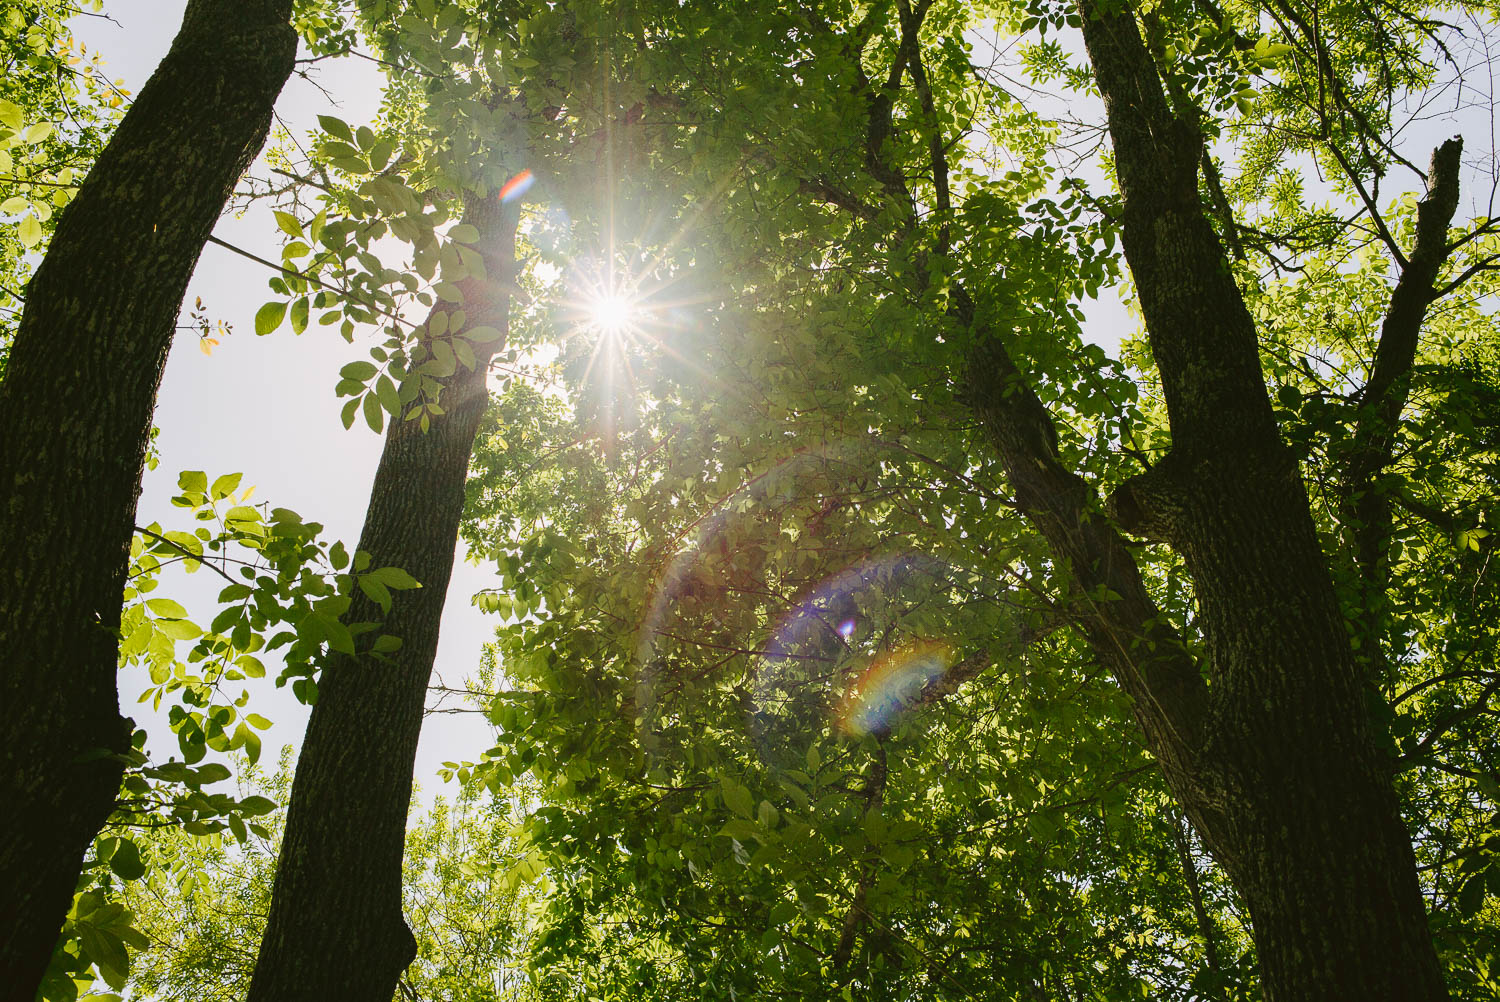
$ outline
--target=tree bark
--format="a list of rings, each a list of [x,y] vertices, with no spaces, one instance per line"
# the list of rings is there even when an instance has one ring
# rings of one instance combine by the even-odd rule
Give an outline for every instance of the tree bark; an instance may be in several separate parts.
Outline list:
[[[358,549],[372,554],[371,567],[398,566],[417,578],[422,588],[396,593],[389,615],[358,590],[345,619],[351,622],[382,621],[381,632],[402,637],[402,648],[385,657],[334,655],[324,669],[298,762],[268,921],[249,992],[249,1002],[390,1001],[400,976],[416,955],[415,941],[402,916],[402,862],[414,762],[445,596],[451,573],[471,449],[488,401],[485,365],[503,341],[475,350],[479,360],[473,372],[460,368],[445,381],[440,400],[443,411],[424,434],[416,421],[392,420],[376,475]],[[478,227],[490,281],[469,278],[459,282],[470,324],[507,329],[517,212],[491,199],[470,202],[464,220]]]
[[[237,181],[265,141],[275,100],[293,66],[297,37],[290,26],[291,0],[191,0],[171,50],[138,96],[62,219],[32,283],[0,393],[0,801],[0,998],[30,1001],[46,969],[87,848],[114,807],[131,729],[116,700],[117,633],[128,552],[156,393],[187,284],[206,240]]]
[[[1459,172],[1463,141],[1457,136],[1441,144],[1433,153],[1425,197],[1419,202],[1412,252],[1403,264],[1384,318],[1369,379],[1363,389],[1350,454],[1340,470],[1342,519],[1358,572],[1361,595],[1359,606],[1361,647],[1371,681],[1389,682],[1385,648],[1388,613],[1389,566],[1385,554],[1392,533],[1391,502],[1379,476],[1391,464],[1401,415],[1409,397],[1420,332],[1431,304],[1439,297],[1434,285],[1453,248],[1447,237],[1459,199]]]
[[[1203,730],[1195,746],[1171,750],[1188,769],[1167,769],[1166,779],[1246,901],[1253,922],[1265,996],[1271,1002],[1340,998],[1433,1000],[1447,998],[1427,922],[1408,833],[1369,722],[1364,689],[1295,461],[1280,441],[1260,367],[1256,330],[1200,202],[1197,172],[1203,142],[1193,125],[1172,116],[1131,12],[1082,0],[1084,38],[1106,106],[1124,205],[1124,249],[1137,287],[1174,437],[1171,454],[1149,473],[1124,484],[1112,505],[1125,528],[1168,543],[1181,554],[1195,582],[1207,647],[1211,687]]]
[[[1447,998],[1418,885],[1410,839],[1367,716],[1366,695],[1295,462],[1281,442],[1265,388],[1255,329],[1198,193],[1203,144],[1195,125],[1172,116],[1158,75],[1128,8],[1081,0],[1085,42],[1106,104],[1124,205],[1124,249],[1136,283],[1168,409],[1174,449],[1156,468],[1127,482],[1103,506],[1094,488],[1061,462],[1052,417],[1005,347],[999,307],[973,300],[961,282],[949,287],[950,315],[973,335],[964,393],[1009,478],[1018,508],[1047,540],[1090,646],[1131,698],[1134,713],[1175,797],[1247,902],[1252,918],[1266,998],[1272,1002],[1358,998],[1433,1000]],[[1122,529],[1172,546],[1183,557],[1196,586],[1208,656],[1196,656],[1154,605]],[[930,142],[934,189],[944,190],[946,166],[941,142]],[[916,211],[905,188],[887,185],[887,193]],[[904,45],[896,62],[920,60],[920,50]],[[814,193],[850,209],[848,197],[818,189]],[[913,36],[921,18],[902,17],[903,36]],[[1430,216],[1446,210],[1445,191],[1434,197]],[[925,74],[912,67],[919,92]]]

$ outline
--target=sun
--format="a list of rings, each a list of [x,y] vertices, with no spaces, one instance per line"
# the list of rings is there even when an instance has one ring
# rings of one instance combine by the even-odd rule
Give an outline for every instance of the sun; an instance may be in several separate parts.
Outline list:
[[[629,297],[614,293],[606,293],[600,295],[588,304],[587,311],[591,325],[605,335],[616,336],[622,335],[634,326],[639,314],[639,305]]]

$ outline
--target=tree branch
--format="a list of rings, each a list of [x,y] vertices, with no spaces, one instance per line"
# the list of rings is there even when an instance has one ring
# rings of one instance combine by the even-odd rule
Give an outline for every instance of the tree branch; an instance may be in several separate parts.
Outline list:
[[[908,50],[907,62],[919,99],[928,134],[929,157],[935,192],[934,208],[939,220],[937,252],[946,257],[951,247],[951,198],[946,150],[936,113],[934,99],[921,54],[919,40],[920,25],[927,5],[922,5],[920,15],[912,10],[908,0],[899,0],[904,44],[908,37],[912,40]]]
[[[1360,615],[1366,656],[1380,663],[1385,587],[1383,545],[1391,530],[1390,497],[1375,484],[1381,472],[1391,463],[1400,417],[1407,401],[1422,325],[1435,295],[1434,284],[1453,247],[1448,240],[1448,231],[1459,200],[1459,180],[1462,140],[1458,136],[1441,144],[1432,155],[1427,195],[1418,203],[1416,233],[1410,255],[1393,290],[1383,323],[1370,378],[1361,392],[1350,457],[1340,470],[1339,481],[1343,496],[1342,517],[1350,534],[1364,592]]]
[[[1097,654],[1132,698],[1138,718],[1158,756],[1169,769],[1186,770],[1200,745],[1209,695],[1195,659],[1148,594],[1133,555],[1100,509],[1097,492],[1058,459],[1056,433],[1050,414],[1008,354],[997,333],[978,312],[963,286],[954,289],[956,319],[974,332],[975,346],[967,377],[969,399],[1006,470],[1019,508],[1045,537],[1060,567],[1071,577],[1071,590],[1081,603],[1079,622]]]
[[[853,900],[843,922],[840,938],[832,957],[834,969],[843,973],[852,956],[855,939],[867,913],[865,899],[879,869],[878,860],[866,863],[856,888]],[[888,772],[887,756],[884,744],[877,744],[877,752],[871,774],[865,784],[864,797],[866,814],[873,810],[878,810],[882,804]]]
[[[193,553],[175,542],[147,528],[136,526],[134,530],[148,536],[173,549],[181,554],[186,558],[197,562],[201,565],[206,566],[232,584],[240,584],[244,582],[237,581],[223,570],[209,561],[204,555]]]

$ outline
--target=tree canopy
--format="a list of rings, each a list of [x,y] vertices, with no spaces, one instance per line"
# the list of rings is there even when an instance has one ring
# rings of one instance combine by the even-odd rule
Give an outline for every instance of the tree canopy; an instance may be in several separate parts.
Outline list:
[[[291,17],[312,57],[378,59],[389,80],[379,118],[281,138],[241,191],[273,202],[283,247],[253,326],[258,335],[342,336],[369,351],[328,378],[344,416],[389,436],[359,546],[326,541],[318,523],[243,495],[237,475],[181,474],[181,524],[138,528],[117,637],[121,662],[150,665],[150,711],[167,715],[179,747],[150,750],[137,730],[113,813],[91,847],[40,997],[237,998],[369,971],[369,999],[1169,999],[1490,998],[1500,989],[1500,773],[1491,527],[1497,492],[1496,161],[1487,146],[1492,5],[884,0],[736,5],[654,0],[304,0]],[[15,156],[0,261],[16,301],[59,208],[113,126],[116,100],[97,73],[74,71],[60,5],[2,27],[30,70],[0,84],[0,156]],[[445,765],[439,798],[405,806],[453,537],[499,572],[472,601],[495,619],[495,638],[461,695],[494,726],[494,744]],[[266,772],[253,679],[270,676],[316,707],[301,758]],[[175,562],[217,580],[218,617],[195,624],[161,572]]]

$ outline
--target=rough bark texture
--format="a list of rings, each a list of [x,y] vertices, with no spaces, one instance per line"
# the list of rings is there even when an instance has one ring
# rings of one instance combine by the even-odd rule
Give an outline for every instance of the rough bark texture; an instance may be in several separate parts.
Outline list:
[[[1250,908],[1266,999],[1276,1002],[1337,998],[1446,999],[1416,875],[1410,840],[1368,720],[1364,688],[1295,463],[1280,440],[1261,372],[1256,331],[1200,202],[1197,173],[1203,147],[1195,128],[1173,116],[1131,13],[1084,0],[1084,38],[1106,106],[1124,205],[1124,243],[1165,395],[1173,437],[1172,453],[1149,474],[1123,485],[1113,506],[1126,528],[1167,542],[1181,554],[1196,585],[1211,682],[1198,737],[1172,749],[1148,730],[1154,751],[1172,763],[1166,779]]]
[[[1382,653],[1387,606],[1388,567],[1383,553],[1391,532],[1390,499],[1377,480],[1392,459],[1400,417],[1407,403],[1421,327],[1437,294],[1434,285],[1452,250],[1447,234],[1459,201],[1459,172],[1463,141],[1456,136],[1434,150],[1426,195],[1419,203],[1413,251],[1404,262],[1387,308],[1369,378],[1361,394],[1361,413],[1355,429],[1353,447],[1339,477],[1344,493],[1343,514],[1361,587],[1361,648],[1371,675],[1380,682],[1388,669]]]
[[[404,645],[388,658],[333,656],[325,667],[298,761],[267,927],[249,992],[250,1002],[322,1002],[390,1002],[402,973],[415,956],[415,942],[403,919],[401,895],[402,860],[414,762],[445,596],[451,573],[471,448],[487,404],[486,362],[500,344],[491,344],[472,373],[460,367],[447,381],[439,400],[444,411],[423,434],[416,421],[396,420],[389,427],[358,548],[372,555],[371,567],[399,566],[422,582],[421,589],[397,592],[389,615],[358,591],[346,617],[349,622],[383,621],[381,632],[401,637]],[[490,281],[461,280],[470,326],[490,325],[506,331],[516,223],[516,212],[491,200],[473,202],[464,218],[479,228]]]
[[[1060,460],[1052,417],[1004,346],[1002,307],[973,299],[962,283],[950,286],[950,313],[973,337],[965,394],[1008,475],[1018,508],[1047,540],[1090,646],[1131,698],[1136,717],[1174,795],[1246,901],[1252,917],[1265,997],[1270,1001],[1350,999],[1435,1000],[1446,998],[1418,884],[1410,839],[1368,719],[1365,689],[1295,461],[1280,441],[1262,374],[1255,328],[1199,196],[1198,169],[1206,159],[1197,126],[1174,116],[1128,4],[1080,0],[1085,42],[1107,108],[1124,208],[1124,243],[1163,387],[1174,443],[1170,456],[1102,502],[1095,490]],[[1405,399],[1404,381],[1437,271],[1452,248],[1442,239],[1454,207],[1458,145],[1440,147],[1419,216],[1417,245],[1394,293],[1360,427],[1367,481],[1388,459],[1389,434]],[[1175,548],[1194,579],[1208,655],[1197,657],[1155,607],[1122,529]],[[870,102],[871,173],[909,214],[902,236],[913,234],[916,205],[879,156],[891,104]],[[903,66],[918,62],[921,10],[901,5],[903,41],[885,89],[897,86]],[[867,220],[875,211],[822,178],[805,190]],[[946,188],[944,144],[931,142],[934,190]],[[926,109],[925,73],[912,64],[914,83]]]
[[[0,398],[0,804],[0,998],[30,1001],[48,963],[87,848],[114,805],[131,727],[119,712],[116,689],[117,635],[124,575],[155,396],[188,279],[234,185],[265,140],[275,99],[293,66],[297,39],[289,24],[292,0],[192,0],[170,52],[139,95],[63,217],[31,285]]]

